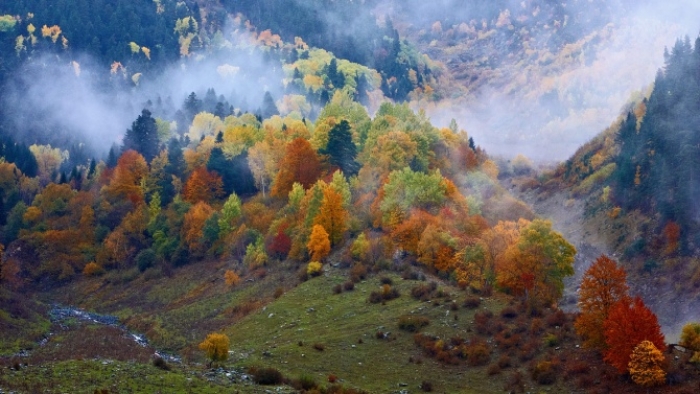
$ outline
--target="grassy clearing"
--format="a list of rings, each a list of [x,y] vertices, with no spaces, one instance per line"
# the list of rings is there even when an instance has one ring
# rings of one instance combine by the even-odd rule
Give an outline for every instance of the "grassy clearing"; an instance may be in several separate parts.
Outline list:
[[[178,367],[166,372],[157,368],[153,365],[135,362],[124,362],[108,360],[73,360],[47,363],[36,366],[21,366],[17,371],[13,368],[0,368],[0,387],[14,392],[27,393],[92,393],[101,390],[110,393],[229,393],[233,392],[248,393],[258,393],[263,391],[259,388],[250,384],[231,383],[225,377],[214,379],[205,375],[200,371]]]
[[[452,299],[460,301],[466,296],[453,287],[444,289],[453,296],[439,302],[434,300],[429,303],[415,300],[410,295],[411,288],[420,282],[403,280],[396,276],[389,276],[402,296],[382,304],[370,304],[367,300],[371,291],[380,290],[380,278],[372,278],[356,285],[354,291],[333,294],[332,289],[347,280],[341,273],[310,279],[263,309],[225,330],[231,339],[233,358],[238,366],[263,365],[278,368],[287,376],[295,378],[305,374],[313,376],[318,382],[326,382],[329,375],[334,373],[345,384],[375,393],[394,392],[405,386],[411,392],[420,391],[419,385],[426,380],[432,382],[434,391],[443,392],[472,392],[476,393],[501,392],[504,385],[489,378],[484,367],[469,368],[465,366],[443,366],[424,356],[414,343],[413,334],[398,329],[399,318],[404,315],[418,314],[429,318],[431,323],[421,331],[446,338],[458,335],[469,336],[474,310],[461,309],[453,312],[449,306]],[[503,299],[495,297],[483,302],[481,308],[500,310],[504,304]],[[389,339],[376,339],[379,331],[387,335]],[[324,345],[323,352],[314,348],[316,344]]]

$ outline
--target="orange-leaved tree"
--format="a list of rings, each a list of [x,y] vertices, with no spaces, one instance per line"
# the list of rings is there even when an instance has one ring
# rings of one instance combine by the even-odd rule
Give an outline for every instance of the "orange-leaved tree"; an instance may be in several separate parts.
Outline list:
[[[584,274],[579,291],[579,308],[581,312],[575,323],[576,332],[584,339],[583,346],[601,350],[606,349],[603,325],[612,306],[619,301],[629,299],[625,270],[607,256],[601,254]]]
[[[190,208],[190,210],[185,214],[182,229],[182,235],[191,252],[203,252],[204,245],[203,242],[203,229],[208,218],[214,213],[214,209],[204,202],[202,200]]]
[[[629,372],[631,377],[634,382],[642,386],[647,387],[657,386],[665,384],[666,380],[666,373],[663,368],[665,362],[665,358],[660,350],[650,341],[644,340],[635,347],[630,358],[629,367]]]
[[[271,193],[273,196],[286,197],[291,190],[294,183],[297,182],[307,189],[314,184],[321,174],[321,164],[317,154],[309,142],[303,138],[296,138],[287,145],[284,156],[279,165],[279,172],[277,173]]]
[[[318,213],[314,219],[314,224],[323,226],[328,234],[332,246],[336,245],[342,241],[346,229],[347,213],[343,206],[343,196],[332,188],[327,186],[323,191],[323,199]]]
[[[207,171],[205,167],[197,167],[192,173],[185,184],[183,196],[186,201],[194,204],[200,201],[210,203],[214,200],[223,196],[223,182],[221,176],[220,176],[214,172]]]
[[[629,364],[631,355],[636,346],[645,340],[652,342],[657,348],[665,349],[665,341],[656,316],[651,310],[647,308],[641,298],[635,297],[631,302],[627,299],[620,300],[611,307],[608,316],[603,325],[607,348],[604,353],[604,360],[612,365],[622,374],[628,371]]]
[[[133,150],[128,150],[120,156],[112,178],[109,184],[105,189],[106,193],[117,200],[120,199],[127,199],[136,205],[144,202],[144,194],[141,185],[141,180],[148,175],[148,166],[143,156]]]
[[[319,261],[321,260],[330,253],[331,245],[330,246],[329,236],[323,226],[319,225],[314,225],[310,236],[307,245],[308,250],[311,255],[311,261]]]

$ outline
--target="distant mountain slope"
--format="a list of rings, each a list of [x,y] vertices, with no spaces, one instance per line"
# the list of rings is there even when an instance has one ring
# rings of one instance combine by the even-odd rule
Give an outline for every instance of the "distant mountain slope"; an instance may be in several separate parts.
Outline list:
[[[490,152],[513,156],[518,153],[545,160],[564,160],[579,146],[608,124],[633,91],[641,89],[653,80],[656,69],[663,64],[662,49],[680,35],[697,33],[700,24],[684,17],[697,11],[698,4],[688,1],[660,4],[647,1],[590,1],[586,0],[558,1],[477,1],[461,2],[449,0],[428,3],[385,0],[377,8],[377,15],[392,15],[399,32],[417,45],[420,50],[447,67],[442,80],[450,82],[434,88],[443,96],[451,99],[432,107],[424,102],[434,120],[445,123],[454,118],[467,125],[467,129],[480,139]]]
[[[697,201],[700,152],[700,121],[697,110],[700,105],[700,40],[696,40],[694,48],[689,38],[677,41],[673,48],[665,54],[665,67],[657,74],[653,90],[645,97],[639,96],[625,107],[623,114],[612,126],[583,146],[536,188],[544,200],[563,191],[570,194],[572,201],[584,201],[585,207],[581,228],[602,238],[611,252],[627,267],[633,289],[642,294],[654,305],[664,324],[675,325],[697,317],[695,311],[700,304],[700,262],[697,257],[700,250],[700,220]]]

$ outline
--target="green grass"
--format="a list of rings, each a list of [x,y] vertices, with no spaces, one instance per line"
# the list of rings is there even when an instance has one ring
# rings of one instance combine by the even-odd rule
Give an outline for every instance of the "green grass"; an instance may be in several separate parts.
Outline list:
[[[465,366],[445,367],[423,356],[413,341],[413,334],[399,330],[398,323],[400,315],[417,314],[429,317],[432,323],[421,331],[447,338],[456,335],[468,337],[474,311],[465,310],[451,311],[446,301],[440,306],[414,300],[410,295],[410,288],[421,282],[407,281],[391,276],[402,296],[385,304],[368,304],[367,299],[370,292],[380,289],[378,277],[356,285],[355,291],[332,295],[332,288],[347,279],[341,275],[330,275],[312,279],[302,284],[262,310],[251,315],[224,331],[230,336],[235,363],[242,366],[259,365],[275,367],[291,378],[309,373],[320,382],[325,382],[329,374],[336,374],[345,384],[375,393],[393,392],[400,390],[399,383],[407,384],[406,389],[415,393],[423,380],[430,380],[437,392],[483,393],[503,391],[503,385],[489,378],[485,372],[485,367],[471,368]],[[499,311],[503,304],[500,299],[486,299],[482,306]],[[376,339],[376,331],[390,332],[396,340]],[[449,287],[454,299],[461,301],[465,294]],[[317,343],[325,345],[325,351],[318,351],[312,347]],[[423,359],[421,364],[408,362],[410,357]]]
[[[110,281],[110,273],[100,278],[86,278],[43,295],[64,303],[73,300],[74,305],[101,313],[117,315],[134,331],[144,333],[156,348],[181,355],[187,370],[203,370],[206,359],[197,346],[210,332],[225,332],[231,340],[231,356],[224,366],[247,367],[256,366],[277,368],[289,379],[307,376],[326,386],[330,374],[336,375],[342,385],[375,393],[393,393],[403,389],[419,393],[422,381],[430,381],[436,393],[502,393],[513,371],[522,371],[526,391],[545,389],[570,392],[562,378],[553,386],[538,386],[531,381],[527,361],[505,369],[497,375],[489,376],[486,369],[498,359],[501,352],[488,337],[479,336],[493,347],[490,363],[477,367],[470,367],[464,362],[455,366],[447,366],[425,355],[414,342],[413,334],[399,329],[400,317],[420,314],[430,319],[430,324],[420,331],[446,340],[458,336],[467,340],[476,335],[473,323],[474,313],[487,308],[497,316],[511,300],[508,296],[500,294],[485,298],[477,309],[450,308],[453,299],[460,305],[468,293],[448,285],[439,285],[445,295],[424,303],[411,297],[411,288],[427,282],[403,280],[394,274],[382,274],[355,285],[355,290],[335,294],[333,289],[348,280],[348,271],[327,266],[325,274],[297,285],[296,267],[275,267],[263,278],[243,282],[232,288],[223,283],[223,272],[230,267],[221,262],[202,262],[178,269],[169,277],[147,279],[140,277],[128,283]],[[384,303],[372,304],[367,300],[371,292],[380,290],[382,275],[388,275],[402,296]],[[377,331],[391,334],[389,339],[376,339]],[[547,349],[541,342],[536,358],[542,357]],[[272,297],[279,286],[287,290],[278,298]],[[118,360],[129,361],[127,348]],[[323,352],[314,348],[315,344],[323,345]],[[91,377],[79,377],[79,381],[90,381]],[[102,358],[114,359],[108,354]]]
[[[232,383],[223,377],[211,381],[199,371],[176,367],[166,372],[148,364],[102,360],[72,360],[68,361],[47,363],[37,366],[26,366],[16,370],[9,368],[0,368],[0,387],[22,393],[92,393],[96,390],[109,390],[109,393],[230,393],[234,392],[247,393],[261,392],[259,388],[250,384]]]

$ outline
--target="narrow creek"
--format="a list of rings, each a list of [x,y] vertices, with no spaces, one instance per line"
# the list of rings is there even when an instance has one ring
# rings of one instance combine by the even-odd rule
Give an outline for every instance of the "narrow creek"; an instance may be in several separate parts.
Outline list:
[[[54,304],[48,314],[51,322],[55,324],[64,325],[72,320],[90,324],[109,326],[117,329],[124,333],[128,338],[141,347],[150,347],[155,349],[155,347],[149,343],[145,335],[131,331],[124,325],[120,322],[118,317],[109,315],[105,315],[87,311],[71,306],[66,306]],[[181,357],[156,349],[154,354],[159,356],[168,362],[181,363]],[[36,343],[40,347],[45,346],[56,332],[50,331],[44,338]],[[23,350],[14,355],[17,357],[28,357],[32,351],[27,350]]]

